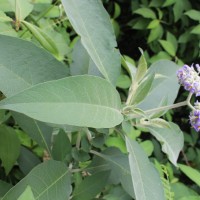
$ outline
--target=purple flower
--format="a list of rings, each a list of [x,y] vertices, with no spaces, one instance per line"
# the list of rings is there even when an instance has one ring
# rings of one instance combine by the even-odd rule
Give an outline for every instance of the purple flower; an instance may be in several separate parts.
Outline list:
[[[194,94],[196,94],[196,96],[200,96],[200,77],[198,75],[200,72],[200,65],[195,65],[195,66],[198,72],[196,72],[193,66],[193,64],[191,67],[187,65],[185,65],[180,69],[177,72],[177,76],[180,84],[184,86],[184,89]]]
[[[191,112],[189,118],[190,118],[190,122],[192,126],[197,132],[200,131],[200,110],[195,110]]]

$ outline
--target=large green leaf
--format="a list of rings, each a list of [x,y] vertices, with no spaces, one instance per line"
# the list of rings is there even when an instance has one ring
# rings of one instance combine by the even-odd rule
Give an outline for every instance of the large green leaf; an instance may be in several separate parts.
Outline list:
[[[6,96],[10,96],[15,94],[19,92],[36,84],[47,81],[52,80],[59,79],[68,76],[68,70],[66,66],[62,63],[58,61],[50,54],[44,50],[34,45],[33,43],[23,40],[12,37],[0,35],[0,89]]]
[[[181,171],[190,179],[195,182],[199,187],[200,185],[200,172],[195,169],[192,168],[192,167],[181,164],[177,165],[179,166]]]
[[[151,91],[150,91],[145,99],[137,106],[143,110],[146,110],[155,108],[159,107],[161,101],[162,102],[164,96],[167,100],[166,105],[172,105],[177,95],[179,90],[179,86],[176,74],[176,72],[179,68],[180,67],[173,62],[167,60],[163,60],[155,63],[151,65],[148,71],[148,74],[155,74],[155,78],[153,82]]]
[[[54,199],[64,200],[69,199],[70,194],[72,189],[71,190],[71,185],[70,174],[65,165],[65,164],[60,162],[51,160],[52,161],[47,161],[41,164],[36,167],[23,179],[8,192],[2,199],[2,200],[6,200],[17,199],[24,191],[28,184],[31,188],[35,199],[40,200],[56,200]]]
[[[72,200],[89,200],[93,198],[99,193],[101,192],[101,191],[105,186],[108,179],[109,173],[111,172],[107,171],[104,171],[97,173],[87,177],[76,187],[74,191]]]
[[[50,123],[62,124],[66,124],[78,126],[83,126],[99,128],[106,128],[113,127],[122,122],[123,118],[120,109],[120,98],[118,93],[110,83],[104,79],[97,77],[86,75],[81,76],[75,76],[39,84],[16,95],[1,101],[0,106],[1,109],[7,109],[19,112],[38,120]]]
[[[152,135],[153,135],[161,142],[162,146],[162,151],[166,153],[168,155],[169,159],[175,166],[177,165],[177,161],[179,154],[183,147],[184,143],[184,139],[183,134],[179,127],[175,124],[171,122],[169,122],[170,127],[166,128],[150,127],[148,127]]]
[[[62,0],[63,5],[67,15],[73,27],[77,33],[81,36],[81,40],[83,45],[86,49],[99,70],[107,80],[115,84],[120,73],[120,56],[119,52],[114,48],[117,46],[114,34],[110,20],[109,16],[102,5],[101,1],[87,0]]]
[[[8,174],[15,163],[20,153],[20,142],[17,136],[15,130],[7,126],[1,125],[0,128],[0,158],[2,162],[3,167],[5,168],[6,174]]]
[[[35,199],[30,186],[27,186],[25,190],[20,196],[17,200],[35,200]]]
[[[1,180],[0,181],[0,200],[1,198],[1,197],[5,195],[10,189],[12,186],[12,185],[8,183]]]
[[[126,137],[126,141],[127,149],[129,153],[129,163],[131,171],[131,175],[136,198],[138,200],[165,200],[164,193],[161,180],[158,173],[154,167],[149,161],[147,156],[143,150],[137,142]]]

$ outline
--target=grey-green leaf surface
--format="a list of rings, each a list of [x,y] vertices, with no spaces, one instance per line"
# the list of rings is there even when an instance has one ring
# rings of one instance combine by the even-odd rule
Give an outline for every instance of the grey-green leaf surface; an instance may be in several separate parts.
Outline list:
[[[44,50],[36,46],[32,43],[27,41],[12,37],[1,35],[0,36],[0,89],[6,96],[10,96],[15,94],[36,84],[46,81],[58,79],[68,76],[69,72],[67,67],[62,63],[58,61],[50,54]]]
[[[74,191],[72,200],[89,200],[93,198],[99,193],[101,192],[101,191],[105,186],[108,179],[109,173],[111,172],[107,171],[101,171],[103,172],[99,172],[87,177],[76,187]]]
[[[98,157],[95,157],[95,158],[92,163],[89,167],[94,168],[95,173],[99,168],[99,171],[106,170],[111,170],[110,176],[108,181],[112,184],[117,184],[121,183],[121,184],[123,188],[128,194],[134,198],[135,198],[132,181],[131,176],[130,168],[128,163],[128,159],[127,155],[123,154],[119,149],[115,148],[111,147],[113,148],[107,148],[104,152],[100,153],[98,153]]]
[[[167,100],[166,105],[172,105],[177,95],[179,90],[179,86],[176,74],[176,72],[180,67],[173,62],[166,60],[161,60],[151,65],[147,73],[155,73],[155,78],[153,82],[151,91],[150,91],[146,97],[138,106],[140,109],[145,110],[156,108],[160,105],[160,102],[162,102],[164,96]]]
[[[2,162],[2,165],[5,169],[6,174],[8,174],[12,168],[16,161],[20,153],[20,142],[17,136],[15,130],[7,126],[3,125],[1,125],[0,128],[0,158]]]
[[[127,150],[129,153],[129,163],[131,171],[131,175],[134,189],[136,198],[138,200],[165,200],[164,191],[163,189],[161,180],[158,173],[154,167],[153,164],[149,161],[147,156],[144,151],[137,142],[126,137],[126,142]]]
[[[35,198],[32,191],[30,186],[27,186],[25,190],[20,196],[17,200],[35,200]]]
[[[120,98],[118,93],[110,83],[104,79],[98,77],[86,75],[69,77],[58,80],[52,81],[39,84],[33,87],[4,100],[0,104],[0,109],[6,109],[22,113],[37,120],[50,123],[92,127],[99,128],[108,128],[113,127],[121,123],[123,119],[123,117],[120,111]]]
[[[83,45],[86,49],[92,59],[100,71],[106,79],[115,85],[118,77],[120,73],[120,56],[119,51],[114,48],[117,46],[115,37],[111,22],[108,14],[104,8],[101,1],[87,0],[62,0],[63,5],[67,15],[73,27],[77,33],[81,36],[81,40]]]
[[[0,181],[0,200],[2,196],[3,196],[11,189],[12,185],[8,183],[1,180]]]
[[[181,168],[180,169],[185,175],[199,186],[200,186],[200,172],[195,169],[192,168],[192,167],[181,164],[177,165]]]
[[[156,139],[160,141],[162,145],[162,151],[168,155],[170,161],[176,166],[177,166],[177,161],[179,154],[183,147],[184,141],[183,133],[177,125],[171,122],[168,123],[170,127],[167,128],[149,127],[148,128],[152,135],[153,135],[157,138]]]
[[[65,164],[57,161],[50,160],[43,163],[34,168],[30,173],[10,190],[2,199],[2,200],[6,200],[17,199],[22,193],[26,188],[28,184],[31,187],[33,194],[36,200],[53,200],[57,199],[62,200],[68,200],[72,190],[69,170],[66,168]]]

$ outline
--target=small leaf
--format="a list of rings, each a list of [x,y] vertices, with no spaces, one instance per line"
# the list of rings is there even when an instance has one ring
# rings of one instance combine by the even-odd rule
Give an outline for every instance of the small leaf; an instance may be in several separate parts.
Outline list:
[[[12,168],[16,161],[20,153],[20,142],[14,130],[14,129],[4,125],[1,125],[0,128],[0,158],[2,162],[2,166],[5,168],[6,174],[8,174]]]
[[[97,194],[101,192],[101,191],[105,186],[108,179],[108,177],[110,173],[110,171],[101,171],[103,172],[96,173],[92,175],[87,177],[76,187],[74,191],[72,200],[88,200],[94,198]]]
[[[200,11],[192,9],[193,10],[190,10],[184,13],[186,15],[192,19],[198,21],[200,21]]]
[[[155,119],[151,119],[150,122],[151,125],[156,127],[165,128],[170,128],[170,127],[169,123],[165,120],[160,118],[153,118]]]
[[[136,10],[135,9],[134,13],[141,15],[146,18],[156,19],[156,15],[155,15],[154,11],[149,8],[140,8]]]
[[[47,123],[64,124],[87,127],[106,128],[113,127],[121,123],[123,119],[123,117],[120,111],[120,98],[118,93],[110,83],[104,79],[97,77],[85,75],[80,76],[69,77],[58,80],[52,81],[39,84],[21,92],[0,102],[0,109],[7,109],[25,114],[30,117]]]
[[[34,168],[30,173],[11,189],[1,200],[9,200],[13,199],[13,200],[20,196],[24,191],[28,185],[33,189],[34,187],[34,190],[32,190],[34,197],[39,200],[40,199],[57,200],[55,199],[64,200],[69,199],[72,190],[70,176],[69,170],[67,169],[65,164],[61,162],[51,160],[43,163]]]
[[[175,51],[176,53],[178,46],[177,39],[176,38],[172,33],[168,32],[167,33],[167,41],[168,41],[172,44],[173,44]]]
[[[35,199],[30,186],[27,186],[25,190],[20,196],[17,200],[35,200]]]
[[[136,198],[138,200],[163,200],[165,199],[162,185],[161,180],[158,173],[154,167],[149,161],[147,156],[143,150],[137,142],[126,137],[126,142],[127,150],[129,153],[129,163],[131,171],[131,175],[134,189]]]
[[[141,49],[141,54],[142,54],[139,60],[139,61],[136,73],[134,82],[140,82],[144,76],[147,70],[147,63],[143,52]]]
[[[177,161],[180,151],[182,150],[184,141],[183,134],[179,127],[175,124],[171,122],[169,122],[170,128],[163,128],[151,127],[149,126],[148,128],[151,134],[155,136],[157,140],[161,142],[162,147],[162,151],[168,155],[170,161],[176,166],[177,166]]]
[[[147,27],[149,29],[153,29],[157,27],[160,23],[160,20],[156,19],[155,19],[151,21]]]
[[[159,40],[160,43],[164,50],[168,52],[171,56],[175,56],[176,54],[176,50],[172,43],[169,41],[163,40]]]
[[[145,98],[148,94],[151,88],[154,78],[154,76],[156,75],[152,74],[150,75],[141,82],[136,90],[136,91],[133,97],[131,102],[133,102],[130,104],[135,105],[139,103],[145,99]]]
[[[9,22],[13,21],[12,18],[8,17],[4,12],[0,10],[0,22]]]
[[[180,169],[185,175],[199,186],[200,186],[200,172],[195,169],[192,168],[192,167],[181,164],[179,164],[177,165],[181,168]]]
[[[117,82],[116,86],[120,88],[125,89],[129,88],[131,84],[131,80],[130,79],[127,75],[123,74],[121,75],[120,75],[117,81]]]
[[[200,25],[195,26],[192,30],[191,33],[199,35],[200,33]]]
[[[163,27],[159,24],[158,26],[151,30],[147,40],[149,44],[151,42],[152,42],[157,39],[160,39],[162,37],[164,30],[163,32]]]
[[[59,59],[59,52],[56,46],[56,45],[52,39],[44,32],[38,27],[28,22],[24,21],[22,22],[33,35],[38,41],[42,46],[43,47],[50,52],[57,58]]]
[[[61,130],[55,137],[54,135],[54,141],[52,149],[52,154],[54,159],[60,161],[65,161],[67,157],[67,155],[71,153],[71,144],[68,137],[65,132]]]

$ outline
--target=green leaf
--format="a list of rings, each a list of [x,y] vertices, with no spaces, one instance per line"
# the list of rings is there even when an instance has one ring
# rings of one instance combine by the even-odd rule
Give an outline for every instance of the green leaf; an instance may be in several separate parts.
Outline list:
[[[167,105],[172,105],[178,93],[179,87],[178,81],[177,79],[176,72],[180,67],[173,62],[167,60],[163,60],[152,64],[149,69],[147,74],[149,74],[154,73],[155,75],[154,82],[153,80],[152,88],[148,95],[138,106],[141,109],[145,111],[146,110],[160,107],[160,102],[162,102],[164,97],[168,101],[164,104]]]
[[[199,35],[200,33],[200,25],[195,26],[192,30],[191,33]]]
[[[200,197],[196,196],[189,196],[181,198],[178,200],[200,200]]]
[[[126,137],[126,142],[127,150],[129,153],[129,163],[131,171],[131,175],[134,189],[136,198],[138,200],[164,200],[165,198],[161,180],[158,173],[154,167],[149,161],[147,156],[143,150],[137,142]]]
[[[149,8],[140,8],[136,10],[135,9],[134,13],[141,15],[145,18],[147,18],[156,19],[156,15],[155,15],[154,11]]]
[[[61,130],[55,137],[54,135],[54,141],[52,149],[52,154],[54,159],[57,160],[61,161],[65,161],[67,157],[67,155],[71,153],[71,144],[67,135],[64,131]]]
[[[136,73],[134,82],[140,82],[140,80],[142,80],[147,70],[147,63],[143,52],[141,49],[141,54],[142,54],[139,60],[139,61]]]
[[[147,27],[149,29],[153,29],[157,27],[160,23],[160,20],[156,19],[155,19],[151,21]]]
[[[51,138],[53,130],[53,128],[48,126],[44,123],[37,121],[20,113],[14,112],[12,112],[12,115],[18,124],[33,140],[37,142],[39,146],[43,147],[49,154],[51,157]]]
[[[176,54],[176,50],[172,43],[169,41],[163,40],[159,40],[160,43],[164,50],[168,52],[170,55],[174,57]]]
[[[81,40],[83,45],[86,49],[92,59],[102,74],[107,80],[115,85],[118,77],[120,73],[120,56],[119,51],[115,49],[117,45],[116,41],[109,16],[102,5],[101,1],[96,1],[84,0],[86,1],[78,0],[62,0],[63,5],[67,15],[73,27],[77,33],[81,36]]]
[[[141,146],[147,155],[147,156],[151,156],[153,152],[154,148],[153,143],[152,144],[151,140],[145,140],[145,141],[140,143]]]
[[[48,36],[43,30],[36,26],[28,22],[24,21],[23,22],[23,23],[27,28],[44,48],[50,52],[58,59],[60,58],[59,56],[59,52],[57,48],[55,43],[54,43],[53,39]]]
[[[14,130],[14,129],[4,125],[1,125],[0,128],[0,158],[2,162],[2,165],[5,169],[6,174],[8,174],[12,168],[16,161],[19,155],[20,151],[20,142]]]
[[[128,76],[124,74],[120,75],[117,81],[117,85],[116,83],[117,87],[124,89],[125,89],[129,88],[131,84],[131,80],[130,80],[129,76]]]
[[[0,198],[6,194],[12,187],[12,185],[8,183],[1,180],[0,181]]]
[[[192,19],[198,21],[200,21],[200,11],[192,9],[193,10],[190,10],[184,13],[186,15]]]
[[[30,186],[27,186],[25,190],[20,196],[17,200],[35,200],[35,198],[32,191]]]
[[[175,3],[177,1],[175,0],[167,0],[163,3],[162,7],[167,7]]]
[[[114,5],[114,10],[113,19],[116,19],[118,16],[119,18],[119,16],[121,13],[121,9],[118,3],[115,2]]]
[[[171,58],[171,56],[167,53],[164,51],[160,51],[159,53],[151,57],[149,60],[150,63],[154,63],[160,60],[164,60],[162,59],[166,60],[170,60]]]
[[[4,12],[0,10],[0,22],[11,22],[12,20],[12,18],[8,17]]]
[[[31,12],[33,9],[33,4],[30,4],[32,3],[28,0],[8,0],[10,3],[12,8],[15,12],[15,16],[17,21],[21,21],[25,19]]]
[[[133,102],[130,104],[134,105],[138,104],[145,99],[145,98],[148,94],[151,88],[154,78],[154,76],[156,75],[152,74],[147,77],[141,82],[136,90],[136,91],[133,97],[131,102]]]
[[[147,40],[149,44],[151,42],[152,42],[157,39],[160,39],[162,37],[164,30],[163,32],[163,27],[159,24],[157,27],[151,30]]]
[[[0,34],[3,35],[7,35],[8,37],[8,35],[13,37],[17,37],[17,32],[13,29],[12,25],[4,22],[0,22]]]
[[[26,175],[36,166],[41,163],[40,159],[31,151],[26,148],[22,146],[21,145],[20,157],[19,155],[18,162],[20,170],[25,174],[23,175]]]
[[[169,32],[167,32],[167,41],[169,41],[174,47],[175,53],[177,51],[178,45],[176,37],[171,33]]]
[[[17,199],[26,188],[28,184],[32,189],[33,194],[35,198],[35,199],[42,200],[56,200],[54,199],[64,200],[69,199],[72,190],[69,170],[67,169],[65,164],[57,161],[50,160],[43,163],[34,168],[29,174],[11,189],[1,200],[6,200]]]
[[[48,81],[62,78],[68,76],[69,73],[67,68],[65,65],[58,61],[50,54],[44,50],[36,46],[32,43],[27,41],[12,37],[0,35],[0,53],[1,51],[0,58],[1,61],[0,66],[0,89],[6,96],[10,96],[18,93],[36,84]],[[38,63],[36,66],[36,58]]]
[[[110,173],[110,171],[101,171],[103,172],[96,173],[92,175],[87,177],[76,187],[74,191],[72,200],[89,200],[93,198],[99,193],[101,192],[101,191],[105,186],[108,179],[108,177]]]
[[[192,167],[181,164],[179,164],[177,165],[181,168],[180,169],[185,175],[199,186],[200,186],[200,172],[195,169],[192,168]]]
[[[1,101],[0,106],[1,109],[7,109],[19,112],[40,121],[58,124],[66,124],[78,126],[83,126],[99,128],[107,128],[116,126],[122,122],[123,118],[120,112],[120,98],[118,93],[111,84],[102,78],[85,75],[80,76],[69,77],[58,80],[46,82],[41,84],[39,84],[16,95]]]
[[[135,198],[134,192],[132,184],[130,168],[128,163],[128,159],[127,155],[123,154],[119,149],[115,148],[107,148],[104,152],[100,153],[94,153],[99,157],[95,157],[91,166],[89,166],[92,170],[95,165],[95,171],[96,173],[97,168],[102,171],[103,170],[111,170],[111,173],[108,181],[114,183],[112,184],[116,184],[121,183],[122,186],[125,191],[134,198]],[[92,150],[91,153],[93,152]]]
[[[170,127],[166,128],[150,127],[148,127],[148,128],[152,135],[153,135],[157,138],[156,139],[160,141],[162,145],[162,151],[168,155],[170,161],[176,166],[177,166],[177,161],[179,154],[183,147],[184,141],[183,133],[177,125],[171,122],[169,122]]]

